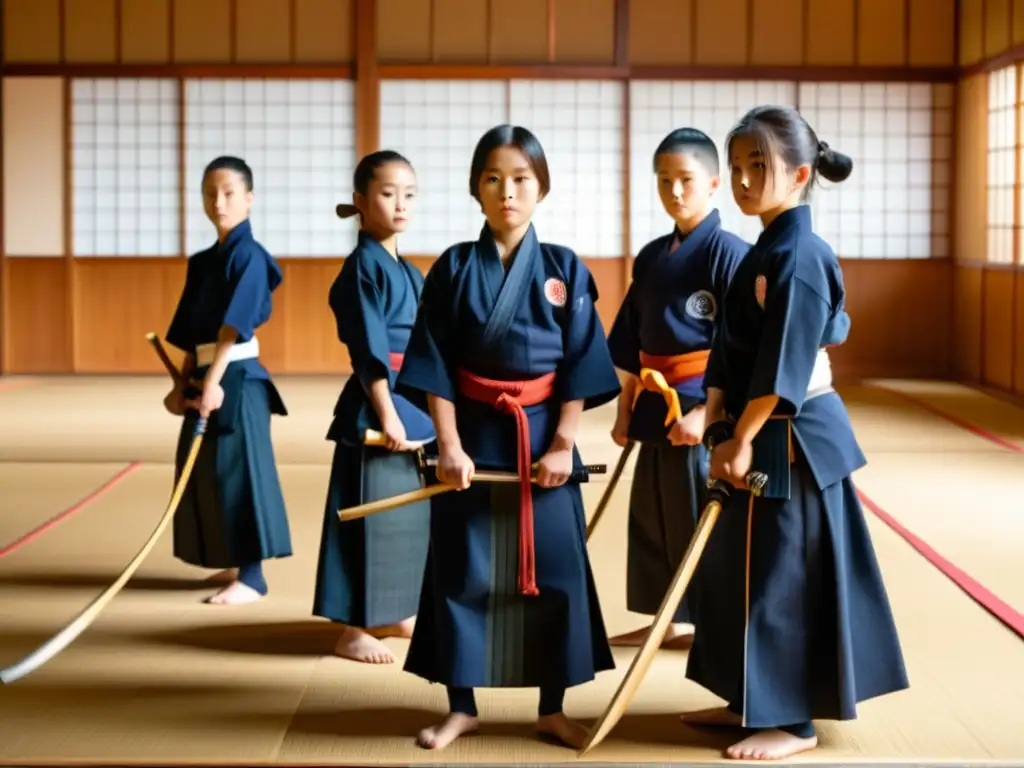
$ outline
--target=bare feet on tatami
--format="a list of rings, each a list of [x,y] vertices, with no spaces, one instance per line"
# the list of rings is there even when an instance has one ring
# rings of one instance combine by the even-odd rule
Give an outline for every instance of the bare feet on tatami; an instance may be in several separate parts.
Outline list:
[[[666,632],[660,647],[667,650],[688,650],[692,647],[693,639],[693,630],[684,624],[671,624]],[[636,647],[642,645],[650,631],[650,626],[612,637],[609,642],[613,646],[625,646]]]
[[[335,654],[341,657],[364,663],[375,664],[390,664],[395,662],[395,657],[387,647],[381,641],[361,628],[349,626],[345,628],[335,647]]]
[[[478,727],[478,718],[461,713],[450,713],[440,724],[423,729],[418,735],[417,740],[418,745],[426,749],[442,749],[448,745],[457,738],[462,735],[476,731]]]
[[[817,737],[802,738],[778,729],[765,729],[754,734],[731,746],[725,752],[729,758],[739,760],[782,760],[817,747]],[[682,722],[691,725],[699,725],[733,727],[740,727],[742,723],[741,717],[724,707],[720,707],[691,712],[681,716]]]
[[[478,718],[460,713],[451,713],[438,725],[423,729],[419,734],[417,740],[418,745],[426,749],[443,749],[461,735],[474,732],[478,729]],[[564,713],[538,717],[536,724],[538,733],[558,740],[570,747],[580,749],[586,741],[588,733],[585,727],[567,718]]]
[[[259,592],[243,583],[238,581],[235,581],[219,592],[206,599],[206,603],[214,605],[240,605],[255,602],[264,598]]]

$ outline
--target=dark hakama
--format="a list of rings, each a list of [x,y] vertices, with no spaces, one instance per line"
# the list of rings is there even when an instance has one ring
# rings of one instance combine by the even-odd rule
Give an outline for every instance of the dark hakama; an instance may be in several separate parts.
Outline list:
[[[853,719],[858,702],[909,687],[894,621],[866,523],[850,475],[866,463],[840,397],[820,375],[822,340],[846,335],[836,329],[844,292],[839,264],[829,246],[812,234],[809,210],[804,205],[779,216],[764,232],[737,272],[727,296],[706,379],[707,386],[724,390],[728,414],[737,419],[751,400],[773,394],[780,398],[776,413],[755,438],[752,469],[766,471],[770,478],[764,497],[754,499],[746,492],[732,494],[710,539],[696,577],[699,604],[716,606],[703,609],[686,675],[730,703],[748,728],[798,725],[814,719]]]
[[[208,568],[234,568],[292,555],[289,525],[272,446],[270,416],[288,414],[269,374],[255,356],[230,362],[221,382],[225,397],[220,409],[211,414],[205,438],[173,524],[174,555],[186,563]],[[193,357],[204,346],[215,343],[221,326],[230,326],[238,332],[236,344],[255,343],[254,333],[271,315],[271,294],[283,280],[279,266],[253,237],[249,221],[244,221],[222,243],[190,257],[185,286],[165,340]],[[175,482],[180,477],[191,446],[197,412],[188,412],[183,420],[176,453]],[[208,367],[200,353],[192,380],[200,383]],[[198,397],[200,389],[194,385],[186,391],[186,397]]]
[[[386,377],[393,388],[399,355],[404,352],[415,317],[424,278],[415,267],[403,259],[395,259],[377,242],[361,231],[356,249],[350,254],[330,290],[329,301],[336,320],[339,340],[347,346],[354,370],[336,404],[334,421],[326,437],[336,443],[325,505],[313,608],[313,614],[357,627],[375,627],[393,624],[413,616],[418,605],[429,536],[429,500],[352,521],[340,522],[338,510],[421,488],[422,482],[417,454],[363,445],[364,430],[381,428],[367,392],[372,382]],[[410,440],[433,440],[433,426],[429,416],[395,393],[391,395]]]
[[[722,228],[718,211],[713,211],[685,238],[676,231],[651,242],[640,251],[634,264],[633,278],[607,340],[615,366],[639,378],[645,356],[675,357],[709,349],[714,332],[716,313],[735,269],[750,245]],[[669,428],[665,424],[668,406],[660,393],[645,390],[638,397],[628,433],[639,445],[629,504],[627,563],[627,610],[636,613],[655,616],[694,533],[705,497],[708,455],[703,446],[673,446],[667,439]],[[673,385],[684,412],[704,403],[703,375],[697,375]],[[691,597],[683,597],[672,619],[675,623],[694,622]]]
[[[519,485],[475,483],[468,490],[435,496],[431,501],[430,547],[417,622],[404,668],[412,674],[453,687],[531,687],[564,688],[586,682],[613,664],[586,548],[584,512],[579,484],[573,481],[552,490],[532,486],[537,596],[523,596],[518,581]],[[427,277],[421,306],[398,381],[399,389],[424,399],[428,393],[455,403],[461,445],[479,469],[517,471],[517,435],[514,417],[459,393],[456,371],[465,368],[478,376],[507,381],[525,381],[556,373],[554,396],[543,402],[524,407],[529,422],[531,461],[538,461],[551,443],[564,401],[583,400],[587,409],[612,400],[620,389],[595,308],[596,289],[586,266],[567,248],[539,243],[531,226],[506,275],[489,230],[485,225],[479,241],[454,245],[437,260]],[[574,465],[583,466],[574,449]]]

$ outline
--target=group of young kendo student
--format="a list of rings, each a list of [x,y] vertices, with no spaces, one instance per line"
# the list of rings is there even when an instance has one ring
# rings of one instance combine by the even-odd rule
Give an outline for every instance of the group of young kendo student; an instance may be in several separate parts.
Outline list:
[[[576,441],[582,412],[619,399],[612,440],[639,444],[628,514],[627,608],[639,614],[655,615],[696,527],[710,477],[728,484],[732,491],[663,645],[690,650],[686,675],[728,704],[682,716],[689,726],[747,729],[726,754],[734,759],[781,759],[817,746],[813,719],[852,720],[858,702],[909,687],[894,620],[851,474],[866,463],[840,396],[832,388],[827,348],[844,342],[849,329],[841,270],[833,249],[814,233],[808,197],[819,176],[838,183],[852,172],[851,159],[826,145],[794,108],[769,106],[752,109],[734,126],[723,148],[733,196],[742,214],[760,217],[764,229],[752,246],[724,229],[711,199],[721,183],[718,147],[694,127],[674,130],[658,145],[652,161],[659,197],[675,227],[640,250],[627,293],[607,338],[595,308],[597,290],[587,266],[569,247],[544,242],[530,220],[554,184],[541,144],[527,128],[502,124],[484,133],[471,157],[468,189],[485,218],[477,239],[449,246],[424,276],[396,248],[416,206],[417,178],[411,162],[393,150],[363,157],[355,170],[353,204],[337,206],[339,217],[359,216],[358,242],[329,290],[329,304],[354,371],[342,389],[327,438],[336,444],[325,503],[313,612],[342,626],[336,654],[365,663],[394,662],[381,637],[411,637],[404,670],[447,688],[449,714],[417,735],[420,746],[438,749],[478,727],[475,687],[539,687],[537,732],[575,748],[584,744],[586,729],[563,714],[564,691],[614,667],[610,644],[639,645],[648,628],[608,639],[588,556]],[[224,570],[228,584],[208,602],[239,605],[268,594],[261,561],[293,553],[271,442],[270,414],[286,415],[285,405],[258,357],[257,329],[266,322],[283,272],[250,230],[253,173],[241,158],[220,157],[204,170],[204,209],[219,233],[217,243],[190,258],[185,286],[165,339],[185,353],[184,380],[164,400],[168,410],[183,417],[176,474],[180,476],[198,417],[209,418],[207,437],[174,524],[174,554],[190,565]],[[459,490],[343,524],[337,510],[422,487],[424,445],[438,480]],[[518,472],[522,483],[473,482],[475,469]],[[769,475],[758,496],[745,484],[752,468]],[[368,430],[384,435],[384,445],[366,445]]]

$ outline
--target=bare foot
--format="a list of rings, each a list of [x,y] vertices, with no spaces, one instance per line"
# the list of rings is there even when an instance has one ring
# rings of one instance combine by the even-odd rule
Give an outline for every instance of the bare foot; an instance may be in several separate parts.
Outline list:
[[[661,643],[662,648],[673,650],[687,650],[692,646],[693,636],[693,630],[688,628],[683,624],[670,624]],[[650,631],[651,626],[642,628],[610,638],[609,643],[614,646],[623,646],[636,647],[642,645]]]
[[[394,663],[395,659],[391,652],[382,642],[356,627],[346,627],[335,648],[335,653],[339,656],[364,663],[377,664],[387,664]]]
[[[420,747],[427,749],[442,749],[448,745],[457,738],[462,735],[476,731],[478,727],[478,718],[461,713],[450,713],[439,725],[423,729],[418,735],[417,742]]]
[[[585,727],[567,718],[563,712],[557,714],[538,717],[536,728],[539,733],[556,738],[568,746],[579,750],[586,742],[589,733]]]
[[[690,725],[699,725],[733,727],[738,727],[742,725],[742,717],[725,707],[716,707],[683,714],[680,718],[683,723]]]
[[[796,754],[815,748],[817,744],[817,737],[802,738],[778,729],[765,729],[729,747],[726,751],[727,756],[732,759],[741,760],[779,760],[788,758]]]
[[[208,604],[221,605],[237,605],[255,602],[259,600],[263,597],[260,593],[248,586],[240,582],[235,581],[224,589],[205,600]]]
[[[377,627],[367,628],[367,633],[378,638],[392,637],[399,638],[411,638],[415,624],[415,618],[409,618],[394,624]]]

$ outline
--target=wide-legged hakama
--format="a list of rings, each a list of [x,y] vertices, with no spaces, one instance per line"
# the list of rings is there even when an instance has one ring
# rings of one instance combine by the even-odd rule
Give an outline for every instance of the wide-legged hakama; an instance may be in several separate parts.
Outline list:
[[[380,448],[348,445],[338,441],[335,449],[325,507],[313,608],[316,615],[357,627],[375,627],[393,624],[415,615],[419,602],[430,532],[430,501],[426,500],[356,520],[341,522],[337,510],[418,489],[423,485],[416,454],[408,452],[390,452]]]
[[[190,479],[173,522],[173,553],[179,559],[195,566],[220,569],[235,568],[269,559],[287,557],[292,554],[290,531],[271,440],[271,396],[278,397],[271,381],[240,376],[229,369],[222,383],[225,389],[225,407],[231,407],[230,428],[225,428],[220,410],[213,413]],[[179,479],[192,444],[192,436],[198,414],[189,410],[183,420],[176,451],[175,483]]]
[[[702,446],[677,446],[640,443],[629,503],[627,566],[627,609],[632,612],[652,616],[656,614],[693,536],[705,496],[708,471],[707,450]],[[693,595],[688,595],[681,600],[673,618],[674,623],[694,622]]]
[[[584,512],[579,484],[571,482],[554,489],[533,489],[537,596],[523,596],[518,589],[519,493],[518,484],[478,483],[465,490],[432,498],[430,549],[416,626],[404,669],[430,681],[456,687],[569,687],[592,680],[596,672],[614,668],[586,549]]]
[[[820,491],[801,451],[797,449],[791,471],[790,499],[755,499],[743,492],[734,494],[720,516],[697,571],[698,627],[688,663],[687,676],[726,701],[742,716],[744,727],[769,728],[820,719],[843,720],[856,718],[856,703],[909,687],[892,613],[864,516],[853,484],[849,477]]]

